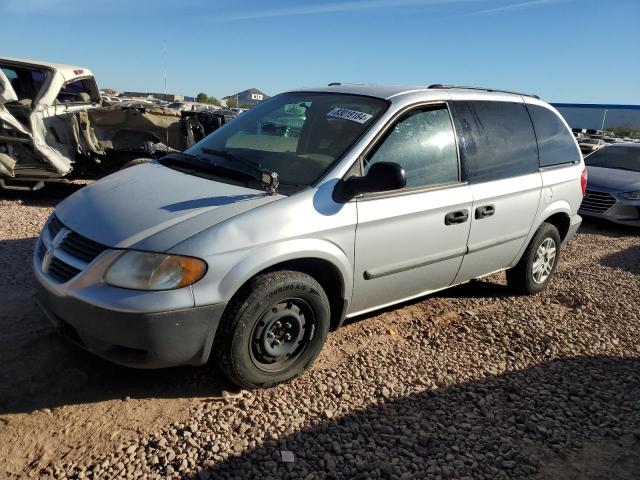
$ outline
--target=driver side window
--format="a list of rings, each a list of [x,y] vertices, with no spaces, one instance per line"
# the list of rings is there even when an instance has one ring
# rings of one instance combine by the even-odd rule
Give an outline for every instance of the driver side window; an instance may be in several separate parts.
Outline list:
[[[405,169],[407,189],[457,182],[459,177],[458,159],[454,133],[449,113],[445,105],[437,107],[415,110],[403,115],[387,133],[373,151],[368,154],[364,161],[364,173],[366,174],[371,165],[377,162],[395,162]]]

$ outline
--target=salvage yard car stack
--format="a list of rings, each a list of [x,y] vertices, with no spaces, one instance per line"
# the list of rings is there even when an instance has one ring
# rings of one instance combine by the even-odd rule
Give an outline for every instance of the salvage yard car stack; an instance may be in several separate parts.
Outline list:
[[[182,112],[150,104],[133,106],[121,105],[103,106],[96,82],[90,70],[81,67],[11,58],[0,58],[0,188],[24,190],[43,188],[45,182],[64,181],[73,178],[96,178],[112,172],[141,157],[147,158],[175,150],[182,151],[224,124],[225,117],[212,111]]]

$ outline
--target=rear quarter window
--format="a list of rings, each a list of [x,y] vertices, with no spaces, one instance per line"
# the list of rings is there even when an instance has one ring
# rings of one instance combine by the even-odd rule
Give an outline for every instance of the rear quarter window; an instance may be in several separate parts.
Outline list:
[[[452,103],[453,116],[461,148],[463,177],[467,182],[474,183],[503,179],[532,173],[538,170],[538,153],[534,131],[526,106],[522,103],[487,101],[457,101]]]
[[[539,153],[539,162],[541,167],[552,166],[576,162],[580,161],[581,155],[572,134],[556,113],[546,108],[536,105],[528,105],[527,107],[530,113],[538,143]]]

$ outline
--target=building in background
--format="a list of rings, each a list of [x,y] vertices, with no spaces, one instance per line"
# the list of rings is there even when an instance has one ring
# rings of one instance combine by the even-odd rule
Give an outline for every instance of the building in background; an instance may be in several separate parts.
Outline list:
[[[254,106],[270,97],[259,90],[255,88],[251,88],[232,95],[227,96],[222,99],[226,101],[231,100],[235,106],[236,100],[238,105],[249,105]]]
[[[134,92],[126,91],[122,93],[122,96],[128,97],[139,98],[154,98],[165,101],[169,102],[184,101],[195,101],[194,97],[180,95],[167,93],[139,92]]]
[[[552,105],[563,115],[569,125],[573,128],[583,129],[606,130],[607,128],[624,127],[631,127],[636,129],[640,129],[640,105],[587,104],[553,103]]]

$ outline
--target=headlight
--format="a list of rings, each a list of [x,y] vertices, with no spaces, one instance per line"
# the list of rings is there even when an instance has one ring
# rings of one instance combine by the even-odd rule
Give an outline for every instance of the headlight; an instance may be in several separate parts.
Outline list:
[[[127,251],[116,259],[107,271],[104,277],[104,281],[112,286],[138,290],[166,290],[178,288],[190,285],[202,278],[207,268],[206,263],[200,259],[182,256],[135,251]]]
[[[636,191],[632,192],[627,192],[619,193],[620,196],[626,199],[631,200],[640,200],[640,191]]]

